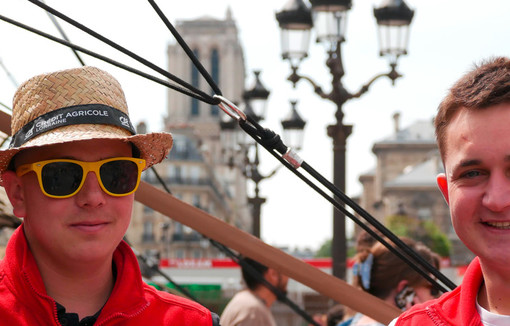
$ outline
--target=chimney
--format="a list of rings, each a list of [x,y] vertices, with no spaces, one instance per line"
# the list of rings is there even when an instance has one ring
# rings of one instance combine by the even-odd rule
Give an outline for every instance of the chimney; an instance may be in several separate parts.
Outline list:
[[[143,122],[138,123],[136,127],[136,130],[138,134],[146,134],[147,132],[147,127],[146,123],[142,121]]]
[[[400,114],[401,113],[397,112],[393,114],[394,126],[395,133],[398,133],[400,130]]]

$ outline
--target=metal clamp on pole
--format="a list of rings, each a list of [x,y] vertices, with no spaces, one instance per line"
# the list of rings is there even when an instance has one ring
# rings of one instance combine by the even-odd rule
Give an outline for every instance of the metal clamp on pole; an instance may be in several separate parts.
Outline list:
[[[234,119],[238,121],[242,120],[245,121],[247,120],[247,117],[245,113],[241,110],[233,103],[226,98],[222,96],[218,95],[214,95],[213,98],[218,99],[221,101],[218,105],[224,112]]]

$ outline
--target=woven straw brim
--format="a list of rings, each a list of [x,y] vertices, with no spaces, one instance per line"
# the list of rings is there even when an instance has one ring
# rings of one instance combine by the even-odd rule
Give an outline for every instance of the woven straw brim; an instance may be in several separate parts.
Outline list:
[[[126,115],[125,120],[128,120],[128,110],[124,93],[118,81],[108,73],[97,68],[86,66],[79,68],[59,71],[52,73],[39,75],[28,80],[19,87],[14,96],[11,124],[11,130],[12,134],[22,138],[24,142],[18,147],[0,151],[0,175],[7,169],[12,158],[19,152],[26,149],[51,145],[89,140],[110,139],[117,139],[132,143],[140,150],[140,157],[146,160],[146,169],[162,161],[168,154],[172,146],[172,137],[168,132],[134,135],[134,128],[122,129],[110,120],[93,123],[93,119],[60,125],[52,129],[35,133],[32,138],[27,137],[28,133],[24,134],[22,129],[30,123],[35,121],[49,113],[54,113],[61,109],[92,105],[102,105]],[[4,184],[0,176],[0,185]]]
[[[0,184],[3,185],[1,174],[6,171],[12,158],[19,152],[26,149],[46,146],[54,144],[58,144],[88,140],[113,139],[117,139],[132,143],[140,150],[140,158],[146,160],[146,169],[153,165],[161,162],[169,153],[173,143],[172,134],[164,132],[134,135],[130,135],[123,129],[115,126],[91,124],[82,124],[62,127],[40,135],[30,140],[19,147],[0,151]]]
[[[111,74],[94,67],[87,66],[79,68],[59,71],[52,73],[39,75],[32,78],[20,85],[13,98],[13,112],[11,124],[11,130],[12,134],[16,133],[24,126],[38,117],[61,108],[90,104],[101,104],[115,108],[128,115],[128,109],[124,93],[118,81]]]

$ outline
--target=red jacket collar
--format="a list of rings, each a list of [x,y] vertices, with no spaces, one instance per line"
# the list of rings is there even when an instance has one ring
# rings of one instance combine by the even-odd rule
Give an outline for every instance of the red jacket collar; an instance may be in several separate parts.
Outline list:
[[[476,257],[469,265],[465,273],[461,286],[458,286],[454,291],[447,293],[439,298],[436,304],[430,305],[429,309],[436,312],[447,320],[453,325],[481,325],[481,322],[479,314],[476,308],[476,303],[478,292],[483,281],[483,276],[478,257]]]
[[[56,312],[54,300],[47,295],[45,287],[33,256],[29,249],[22,224],[13,234],[7,246],[5,258],[0,263],[0,268],[5,274],[12,292],[25,302],[27,306],[33,307],[35,313],[47,314]],[[134,314],[146,308],[149,304],[144,296],[143,283],[136,257],[128,245],[123,240],[114,251],[113,260],[117,270],[117,278],[111,295],[101,312],[100,319],[109,318],[110,315],[129,315]]]
[[[480,317],[476,308],[476,301],[479,289],[483,280],[483,276],[478,258],[475,258],[470,264],[467,269],[463,279],[462,284],[452,291],[443,294],[440,298],[417,305],[402,314],[396,324],[397,325],[459,325],[482,326]]]

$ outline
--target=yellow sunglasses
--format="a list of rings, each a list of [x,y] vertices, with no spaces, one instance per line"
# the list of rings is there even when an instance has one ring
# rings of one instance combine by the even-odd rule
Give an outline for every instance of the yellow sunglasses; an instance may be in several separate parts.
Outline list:
[[[130,195],[138,188],[141,174],[146,164],[144,159],[128,157],[116,157],[94,162],[89,162],[67,159],[58,159],[46,160],[19,166],[16,170],[16,175],[21,176],[31,171],[36,173],[41,190],[47,196],[53,198],[67,198],[72,196],[79,192],[82,187],[89,172],[94,172],[103,191],[109,195],[117,197]]]

